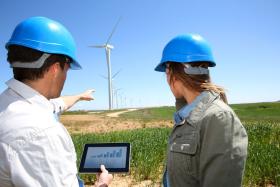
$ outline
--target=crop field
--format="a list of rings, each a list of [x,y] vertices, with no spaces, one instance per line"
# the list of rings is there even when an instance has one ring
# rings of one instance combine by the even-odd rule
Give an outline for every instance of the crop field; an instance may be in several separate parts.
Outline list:
[[[160,186],[161,176],[164,168],[167,139],[172,127],[172,116],[175,111],[175,107],[161,107],[159,108],[149,108],[123,113],[119,117],[113,118],[107,116],[108,112],[93,113],[85,112],[73,113],[66,115],[62,115],[61,120],[70,132],[77,151],[78,163],[79,164],[83,146],[86,143],[109,142],[130,142],[132,146],[131,169],[129,174],[120,174],[115,176],[112,186]],[[266,187],[280,186],[280,103],[273,103],[240,104],[231,106],[240,118],[246,129],[249,137],[249,142],[248,155],[244,177],[243,186],[248,187],[268,186]],[[94,175],[81,175],[87,184],[93,184]]]

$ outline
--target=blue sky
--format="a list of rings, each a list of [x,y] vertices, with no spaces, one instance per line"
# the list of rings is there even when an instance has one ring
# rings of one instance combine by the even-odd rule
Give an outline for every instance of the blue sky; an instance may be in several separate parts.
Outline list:
[[[45,16],[60,22],[66,26],[76,40],[78,58],[83,67],[82,70],[69,72],[62,94],[66,95],[78,93],[89,88],[95,89],[95,100],[91,102],[81,102],[72,109],[108,109],[108,90],[107,81],[101,76],[107,76],[107,69],[104,49],[88,48],[89,45],[105,43],[114,25],[120,16],[122,16],[120,23],[110,42],[115,48],[111,54],[112,70],[113,74],[121,70],[113,81],[114,86],[118,90],[118,107],[136,107],[173,105],[174,99],[167,85],[164,73],[158,73],[153,70],[160,60],[162,51],[165,45],[170,39],[179,34],[190,33],[199,33],[211,44],[217,66],[210,69],[213,82],[226,88],[228,97],[230,103],[241,103],[271,101],[280,100],[279,72],[280,68],[280,0],[208,0],[115,0],[90,0],[76,1],[62,0],[58,1],[50,0],[46,1],[28,0],[11,0],[0,2],[0,92],[6,89],[5,82],[12,77],[12,72],[6,61],[6,50],[4,46],[9,39],[14,28],[20,21],[32,16]]]

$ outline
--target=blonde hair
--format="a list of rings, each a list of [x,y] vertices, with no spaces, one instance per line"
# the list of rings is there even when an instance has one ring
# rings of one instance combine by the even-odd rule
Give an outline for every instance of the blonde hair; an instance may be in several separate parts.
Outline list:
[[[201,92],[206,90],[215,92],[219,94],[224,103],[228,104],[226,95],[225,90],[223,87],[216,85],[211,82],[211,79],[209,74],[195,75],[186,74],[184,70],[184,64],[180,63],[173,62],[168,64],[170,65],[168,66],[170,74],[170,79],[171,83],[173,82],[175,78],[182,82],[184,86],[192,90],[196,91]],[[196,67],[201,67],[208,68],[209,63],[207,62],[198,62],[194,63],[189,63],[191,66]]]

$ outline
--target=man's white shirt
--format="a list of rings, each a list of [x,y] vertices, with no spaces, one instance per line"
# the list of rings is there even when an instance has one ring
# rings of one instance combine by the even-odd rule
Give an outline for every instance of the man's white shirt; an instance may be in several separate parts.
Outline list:
[[[11,79],[6,83],[8,87],[0,96],[0,187],[20,186],[21,187],[58,187],[62,186],[73,187],[79,186],[77,179],[76,155],[74,146],[71,137],[65,128],[57,119],[57,115],[66,108],[62,99],[48,100],[30,87],[15,79]]]

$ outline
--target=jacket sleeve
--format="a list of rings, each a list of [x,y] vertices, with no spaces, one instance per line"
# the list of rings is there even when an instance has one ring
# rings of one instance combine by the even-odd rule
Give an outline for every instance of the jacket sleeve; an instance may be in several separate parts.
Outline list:
[[[187,103],[185,99],[183,98],[176,98],[175,104],[176,108],[176,111],[180,110],[180,109],[186,105],[187,105]]]
[[[246,132],[244,128],[237,117],[232,113],[228,111],[224,111],[222,112],[216,113],[204,118],[201,130],[201,138],[200,167],[199,169],[201,185],[199,186],[206,187],[225,187],[223,186],[239,187],[241,186],[247,152],[248,141]]]

